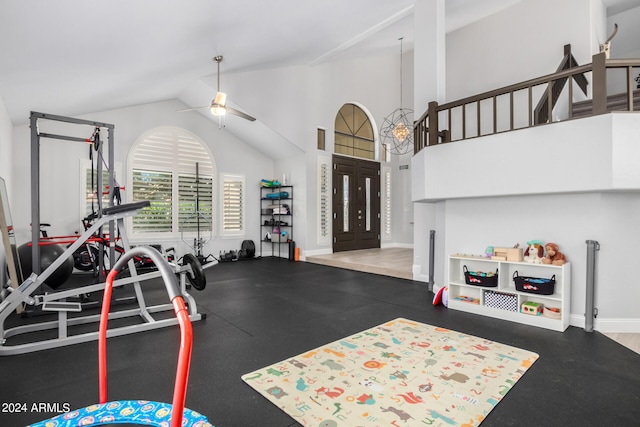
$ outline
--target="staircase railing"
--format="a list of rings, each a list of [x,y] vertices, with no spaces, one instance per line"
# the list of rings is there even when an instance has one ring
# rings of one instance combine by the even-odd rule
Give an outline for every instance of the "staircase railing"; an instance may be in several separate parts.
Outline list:
[[[534,118],[534,125],[545,123],[552,117],[552,112],[556,105],[568,80],[567,78],[561,78],[553,81],[551,89],[551,104],[549,104],[549,91],[545,91],[535,109]],[[571,51],[571,44],[564,45],[564,56],[555,73],[579,66]],[[575,81],[586,97],[587,91],[588,81],[584,74],[579,74],[575,76]]]
[[[415,153],[429,146],[516,130],[580,117],[600,115],[615,110],[640,112],[640,59],[606,59],[604,52],[593,55],[591,64],[571,67],[551,74],[440,105],[436,101],[428,103],[428,109],[414,124]],[[555,82],[564,82],[562,91],[566,90],[566,110],[559,112],[559,105],[546,102],[546,120],[540,122],[535,119],[534,99],[554,99],[553,89],[559,85]],[[579,99],[580,95],[574,91],[574,81],[581,90],[589,75],[591,83],[591,97],[585,94],[586,99]],[[615,95],[607,97],[607,84],[624,82],[624,88]],[[615,105],[614,98],[623,99]],[[579,111],[574,112],[574,105],[579,106]],[[556,97],[556,104],[560,96],[560,91]]]

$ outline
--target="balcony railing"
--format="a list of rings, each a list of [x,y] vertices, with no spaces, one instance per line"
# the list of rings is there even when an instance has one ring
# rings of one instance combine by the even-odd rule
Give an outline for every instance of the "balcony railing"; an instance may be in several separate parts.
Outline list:
[[[436,102],[429,102],[427,111],[414,123],[415,154],[428,146],[489,135],[589,116],[604,114],[611,111],[629,111],[640,112],[640,59],[606,59],[604,52],[592,56],[592,63],[582,66],[569,62],[569,67],[548,75],[440,105]],[[541,115],[540,108],[546,109]]]

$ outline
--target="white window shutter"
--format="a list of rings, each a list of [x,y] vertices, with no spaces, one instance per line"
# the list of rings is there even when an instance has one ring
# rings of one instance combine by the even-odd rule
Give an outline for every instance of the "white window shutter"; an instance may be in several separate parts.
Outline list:
[[[382,166],[382,198],[381,202],[382,208],[382,240],[391,240],[392,236],[392,231],[391,222],[392,218],[391,177],[391,168],[388,166]]]
[[[331,158],[327,157],[318,157],[318,209],[319,215],[318,222],[318,235],[317,240],[319,245],[331,244],[332,222],[331,218],[332,210],[331,175]]]
[[[172,183],[172,172],[167,172],[149,171],[138,169],[133,169],[132,196],[134,201],[148,200],[152,203],[150,207],[140,210],[133,218],[133,225],[135,232],[145,233],[172,232],[172,202],[173,198]]]
[[[176,237],[184,232],[209,231],[215,230],[213,213],[215,200],[214,187],[215,163],[204,142],[186,130],[172,127],[164,127],[151,130],[141,136],[134,145],[129,156],[131,201],[150,200],[151,206],[140,211],[133,219],[133,234],[162,233]]]
[[[223,200],[222,213],[222,235],[229,236],[234,236],[245,235],[245,177],[241,175],[222,174],[222,196]]]

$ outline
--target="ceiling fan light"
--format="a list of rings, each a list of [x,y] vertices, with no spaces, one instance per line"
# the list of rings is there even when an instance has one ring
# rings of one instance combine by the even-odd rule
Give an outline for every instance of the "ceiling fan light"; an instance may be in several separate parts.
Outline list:
[[[217,92],[215,98],[212,102],[211,107],[211,113],[217,116],[226,115],[226,94],[221,92]]]
[[[213,102],[212,106],[216,105],[222,107],[223,109],[226,105],[226,99],[227,95],[226,94],[221,92],[217,92]]]
[[[211,107],[211,113],[214,115],[218,116],[225,115],[226,113],[226,107],[214,104]]]

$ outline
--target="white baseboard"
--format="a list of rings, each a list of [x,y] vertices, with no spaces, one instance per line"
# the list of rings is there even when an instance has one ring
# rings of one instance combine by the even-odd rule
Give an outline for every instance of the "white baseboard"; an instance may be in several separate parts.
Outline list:
[[[413,249],[414,245],[410,243],[386,243],[382,242],[381,245],[381,249],[388,248],[402,248]]]
[[[605,333],[640,333],[640,319],[614,318],[595,318],[593,325],[594,330]],[[576,315],[570,315],[570,325],[582,328],[585,328],[585,320],[584,316]]]
[[[622,333],[640,333],[640,319],[626,319],[614,318],[612,319],[595,319],[594,324],[594,329],[601,332]]]
[[[414,265],[412,270],[413,276],[413,280],[416,281],[429,283],[429,276],[421,273],[421,271],[420,266]]]
[[[330,248],[326,248],[322,249],[306,250],[301,250],[301,255],[300,259],[313,256],[326,255],[332,254],[333,250]]]

